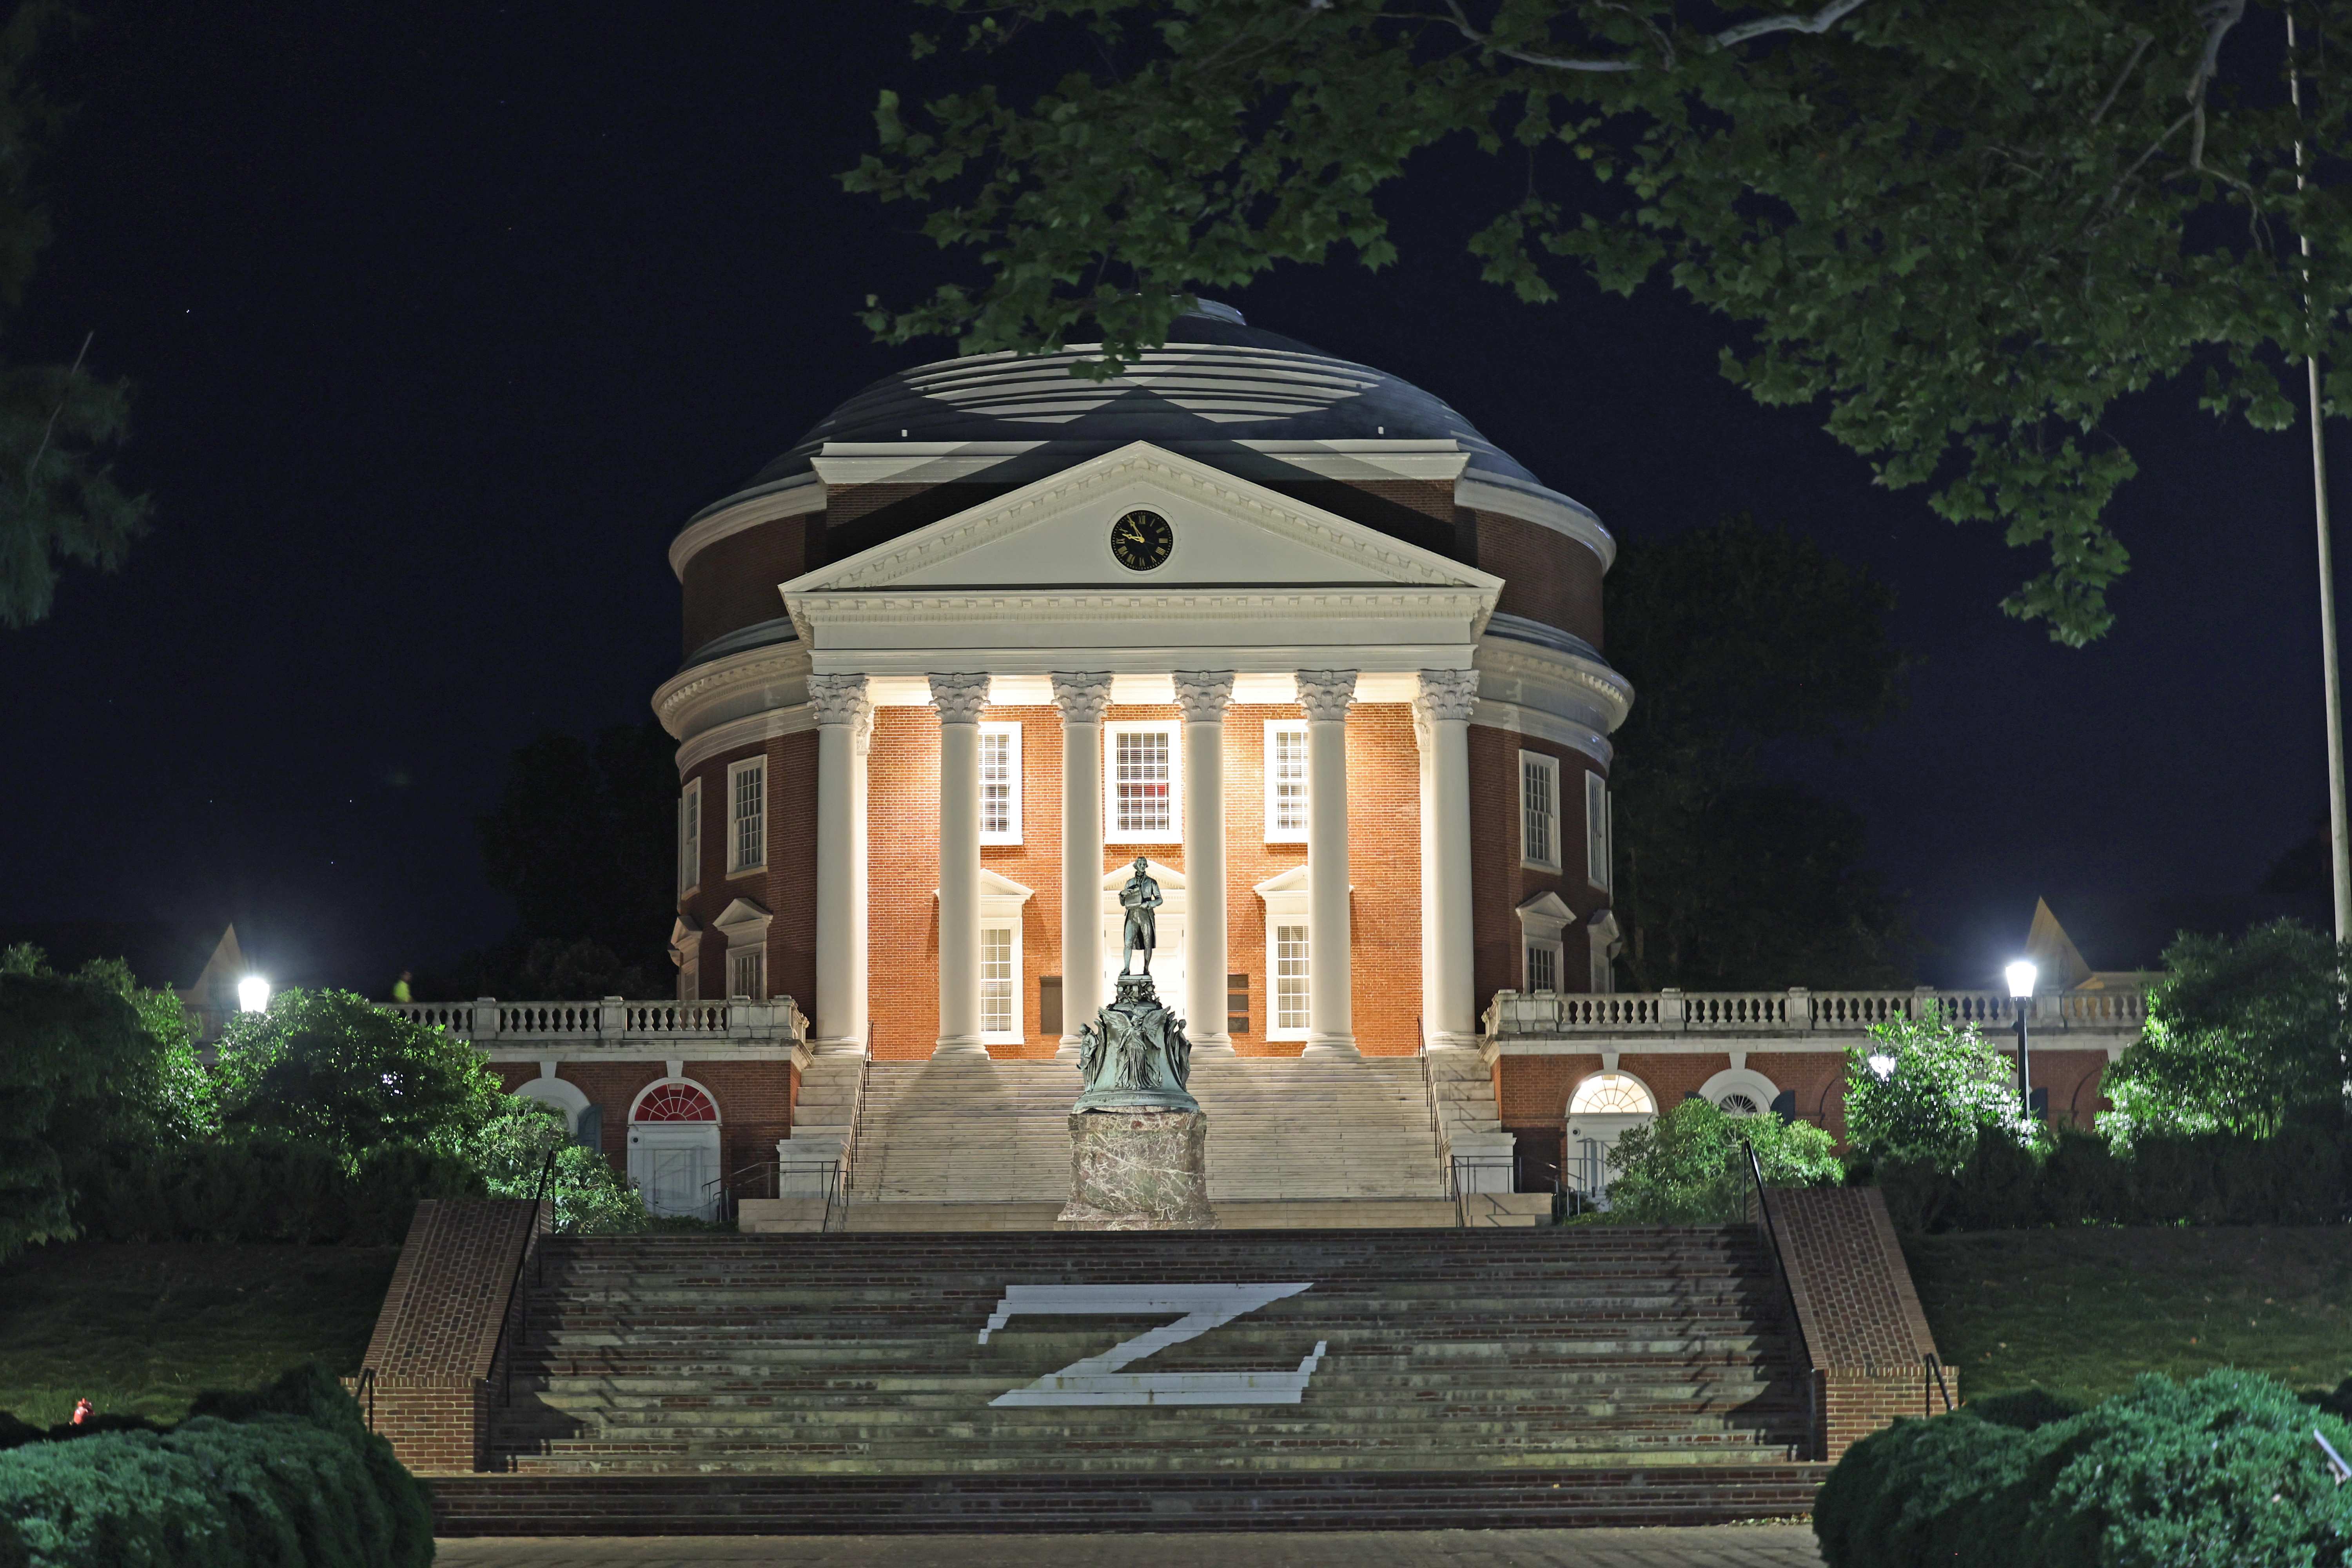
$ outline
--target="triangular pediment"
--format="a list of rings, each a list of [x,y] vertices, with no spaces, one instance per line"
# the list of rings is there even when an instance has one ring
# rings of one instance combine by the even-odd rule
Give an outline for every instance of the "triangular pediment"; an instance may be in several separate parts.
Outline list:
[[[1500,579],[1178,453],[1141,441],[1089,460],[781,585],[788,605],[821,595],[866,592],[941,592],[1012,587],[1116,591],[1334,587],[1498,591]],[[1164,561],[1148,571],[1129,570],[1112,553],[1112,530],[1133,511],[1151,511],[1166,521],[1171,540]]]

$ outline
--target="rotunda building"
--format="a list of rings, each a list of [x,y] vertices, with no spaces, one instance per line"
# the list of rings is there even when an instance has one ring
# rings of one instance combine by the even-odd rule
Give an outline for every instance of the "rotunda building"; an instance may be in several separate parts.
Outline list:
[[[1475,1043],[1495,993],[1607,991],[1612,951],[1609,742],[1633,694],[1602,656],[1601,584],[1615,546],[1592,511],[1547,486],[1440,398],[1381,371],[1331,356],[1205,304],[1119,377],[1095,383],[1068,374],[1087,351],[958,357],[886,377],[845,401],[747,485],[691,518],[669,550],[684,597],[684,663],[655,701],[679,750],[679,891],[674,944],[681,1000],[791,995],[809,1016],[815,1052],[870,1052],[876,1058],[1048,1057],[1071,1050],[1121,965],[1116,891],[1139,859],[1164,889],[1153,974],[1201,1053],[1387,1057]]]

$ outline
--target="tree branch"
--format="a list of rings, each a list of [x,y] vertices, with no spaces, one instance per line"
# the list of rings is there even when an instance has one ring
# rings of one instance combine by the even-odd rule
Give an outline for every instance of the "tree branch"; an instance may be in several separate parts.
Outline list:
[[[2153,41],[2153,34],[2144,34],[2114,83],[2090,119],[2089,125],[2095,126],[2112,105],[2123,87],[2137,68],[2137,64]]]
[[[1444,0],[1448,16],[1419,18],[1449,24],[1468,41],[1497,56],[1549,69],[1593,73],[1628,72],[1643,68],[1638,60],[1576,58],[1538,54],[1496,42],[1493,36],[1474,26],[1459,0]],[[1705,41],[1710,49],[1728,48],[1759,37],[1786,32],[1822,35],[1864,4],[1867,0],[1831,0],[1811,15],[1793,13],[1740,24],[1709,36]],[[1668,70],[1677,63],[1671,41],[1644,20],[1664,48]],[[2245,0],[2234,0],[2242,14]]]

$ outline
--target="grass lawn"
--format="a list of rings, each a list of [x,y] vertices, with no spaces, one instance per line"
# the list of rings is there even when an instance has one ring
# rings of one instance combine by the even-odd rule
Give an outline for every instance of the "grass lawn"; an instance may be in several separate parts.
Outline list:
[[[194,1394],[205,1389],[251,1387],[310,1358],[341,1376],[358,1371],[398,1254],[398,1247],[76,1244],[31,1248],[0,1268],[0,1406],[37,1426],[65,1420],[78,1397],[89,1396],[100,1411],[178,1419]]]
[[[2265,1373],[2298,1390],[2332,1389],[2352,1373],[2352,1227],[2090,1228],[1958,1234],[1906,1238],[1905,1250],[1927,1318],[1944,1359],[1961,1370],[1967,1396],[2030,1385],[2095,1397],[2121,1392],[2142,1372],[2161,1372],[2180,1380],[2225,1365]]]

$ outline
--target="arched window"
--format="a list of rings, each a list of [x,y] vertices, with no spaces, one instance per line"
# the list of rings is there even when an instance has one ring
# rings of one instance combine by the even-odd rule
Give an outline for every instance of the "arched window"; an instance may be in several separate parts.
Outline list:
[[[1735,1116],[1759,1115],[1769,1110],[1780,1091],[1772,1080],[1750,1069],[1740,1068],[1717,1072],[1701,1086],[1699,1094],[1726,1112]]]
[[[632,1120],[636,1122],[717,1122],[719,1119],[714,1103],[698,1086],[677,1079],[656,1084],[642,1096],[634,1110]]]
[[[1569,1109],[1570,1115],[1654,1115],[1655,1102],[1648,1089],[1639,1080],[1624,1073],[1606,1072],[1590,1077],[1578,1085],[1571,1097]]]

